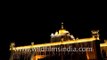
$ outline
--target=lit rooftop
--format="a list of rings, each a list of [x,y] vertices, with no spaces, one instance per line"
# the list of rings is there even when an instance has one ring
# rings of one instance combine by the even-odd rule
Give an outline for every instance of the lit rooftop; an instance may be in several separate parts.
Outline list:
[[[32,45],[25,46],[15,47],[14,46],[13,50],[24,49],[35,48],[40,47],[53,46],[64,44],[72,44],[79,43],[88,42],[95,41],[97,39],[95,38],[85,38],[83,39],[74,40],[68,41],[58,42],[50,43],[38,44],[32,46]]]
[[[107,40],[104,40],[104,43],[102,43],[101,42],[100,47],[107,47]]]

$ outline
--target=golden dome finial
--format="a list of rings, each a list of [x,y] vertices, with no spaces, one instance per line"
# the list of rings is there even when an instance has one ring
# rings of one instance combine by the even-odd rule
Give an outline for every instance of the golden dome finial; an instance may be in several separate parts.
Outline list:
[[[64,27],[63,24],[64,24],[62,21],[61,25],[61,29],[65,28]]]

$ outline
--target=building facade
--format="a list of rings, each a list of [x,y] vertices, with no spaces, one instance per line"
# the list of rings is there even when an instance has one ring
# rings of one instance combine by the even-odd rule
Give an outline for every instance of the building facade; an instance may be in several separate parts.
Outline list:
[[[15,47],[15,43],[12,43],[10,46],[11,55],[10,56],[10,60],[100,60],[104,58],[105,56],[106,58],[106,55],[102,55],[102,53],[103,51],[107,53],[107,51],[105,47],[106,47],[106,43],[104,46],[104,42],[101,46],[98,32],[100,31],[96,30],[98,31],[92,31],[92,37],[80,39],[75,39],[75,37],[71,34],[65,29],[64,30],[63,24],[62,22],[61,28],[57,33],[56,31],[54,35],[52,32],[51,36],[51,40],[50,38],[51,42],[50,43],[38,44],[35,45],[33,41],[31,44],[32,45],[24,46]]]

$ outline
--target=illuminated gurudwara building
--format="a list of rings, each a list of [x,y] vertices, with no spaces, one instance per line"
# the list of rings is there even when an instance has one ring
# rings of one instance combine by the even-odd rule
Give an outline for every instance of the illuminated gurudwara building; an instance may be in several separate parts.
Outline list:
[[[101,60],[105,58],[107,53],[107,44],[106,40],[105,43],[100,43],[99,34],[98,35],[99,30],[94,30],[90,32],[92,32],[92,36],[88,38],[79,39],[75,39],[75,37],[71,34],[65,29],[64,30],[63,24],[62,22],[61,28],[60,30],[55,32],[55,35],[53,32],[51,35],[51,40],[50,38],[51,42],[50,43],[38,44],[34,44],[34,42],[31,42],[31,45],[25,46],[23,46],[15,47],[15,43],[11,43],[10,48],[11,53],[10,58],[10,60]],[[104,57],[104,53],[105,51],[105,55]]]

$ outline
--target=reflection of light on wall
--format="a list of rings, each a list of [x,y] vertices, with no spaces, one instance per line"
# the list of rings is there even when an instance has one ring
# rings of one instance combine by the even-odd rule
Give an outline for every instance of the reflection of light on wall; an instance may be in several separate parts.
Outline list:
[[[86,53],[87,59],[89,60],[89,56],[87,52]]]
[[[53,46],[64,44],[70,44],[77,43],[90,42],[96,40],[95,38],[85,38],[83,39],[73,40],[60,42],[49,43],[41,44],[34,45],[32,46],[33,45],[26,46],[14,47],[13,50],[14,50],[17,49],[15,50],[20,49],[24,49],[35,48],[40,47]]]
[[[101,52],[103,55],[102,51],[104,50],[106,54],[107,57],[107,40],[104,40],[104,43],[100,44],[101,50]]]
[[[94,47],[92,51],[88,51],[88,49],[86,52],[87,60],[96,60],[97,56],[96,58],[96,53]]]
[[[43,55],[37,55],[33,57],[33,60],[37,60],[45,58],[45,56]]]

